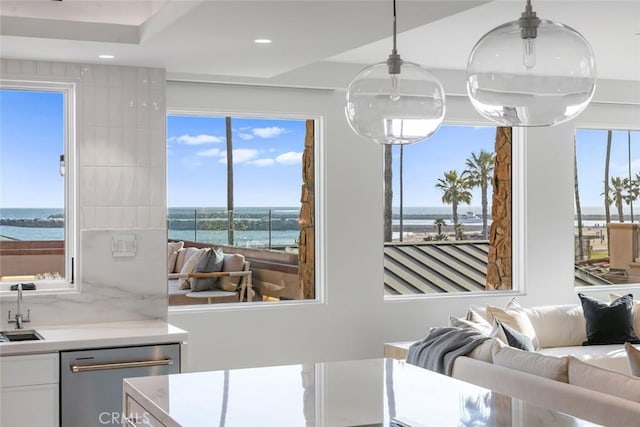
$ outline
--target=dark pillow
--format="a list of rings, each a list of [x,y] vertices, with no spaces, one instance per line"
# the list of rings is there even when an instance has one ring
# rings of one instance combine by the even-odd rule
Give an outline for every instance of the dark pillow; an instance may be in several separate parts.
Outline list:
[[[633,302],[633,298],[632,294],[623,295],[608,304],[578,293],[581,302],[586,323],[586,327],[587,341],[582,345],[621,344],[627,342],[636,343],[640,343],[640,339],[636,335],[633,328],[633,316],[632,312]]]
[[[197,265],[193,273],[214,272],[218,272],[222,271],[224,256],[222,249],[212,249],[207,251],[201,256]],[[204,291],[212,289],[215,285],[219,278],[215,277],[211,278],[191,278],[190,281],[192,291]]]
[[[526,351],[535,351],[532,340],[526,335],[516,330],[497,319],[495,319],[498,329],[501,329],[507,340],[507,344],[511,347]]]

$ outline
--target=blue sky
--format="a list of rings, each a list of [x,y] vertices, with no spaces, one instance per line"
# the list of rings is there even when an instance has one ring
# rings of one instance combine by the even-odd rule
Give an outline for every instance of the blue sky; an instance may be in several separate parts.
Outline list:
[[[442,125],[434,135],[427,140],[410,145],[404,147],[403,185],[404,189],[403,195],[404,205],[408,207],[437,206],[449,206],[442,203],[442,191],[435,187],[438,179],[443,177],[444,172],[455,169],[460,175],[466,168],[466,159],[470,157],[472,152],[478,154],[482,150],[493,152],[495,141],[495,127],[489,126],[464,126]],[[394,174],[394,206],[399,206],[399,183],[398,174]],[[395,145],[393,155],[393,171],[399,171],[400,147]],[[481,206],[481,194],[479,189],[474,189],[472,192],[473,198],[470,206]],[[489,205],[491,198],[491,190],[489,189]],[[460,214],[465,211],[459,209]]]
[[[607,139],[607,130],[597,130],[577,129],[576,134],[576,147],[578,171],[578,179],[580,191],[581,206],[601,206],[604,211],[604,203],[602,194],[604,189],[604,175]],[[627,131],[613,131],[609,176],[614,177],[618,176],[624,178],[629,176],[629,147]],[[640,171],[640,131],[631,132],[631,172],[634,179],[636,173]],[[633,207],[639,206],[640,202],[635,202]]]
[[[0,208],[63,208],[63,180],[59,173],[59,156],[63,151],[63,94],[10,90],[2,89],[0,95]],[[301,183],[301,161],[305,132],[305,120],[234,118],[232,122],[234,150],[235,207],[294,207],[299,205]],[[226,207],[226,150],[224,117],[180,116],[167,117],[168,207]],[[404,206],[442,206],[441,195],[435,184],[445,171],[452,169],[463,172],[466,158],[482,149],[493,151],[495,128],[490,126],[442,126],[429,140],[404,147]],[[577,155],[581,202],[583,206],[603,206],[602,195],[607,132],[603,130],[577,130]],[[610,175],[628,177],[628,147],[626,131],[613,131]],[[631,132],[631,175],[640,172],[640,131]],[[399,205],[399,185],[396,172],[394,182],[394,206]],[[480,207],[480,190],[475,188],[471,205]],[[399,171],[399,147],[394,147],[394,171]]]
[[[0,95],[0,207],[9,208],[63,208],[64,202],[63,178],[59,175],[59,157],[64,151],[64,128],[63,93],[50,93],[10,90],[2,89]]]
[[[232,131],[234,174],[234,207],[299,207],[302,181],[301,172],[301,163],[305,134],[305,121],[249,118],[232,118]],[[224,117],[170,115],[168,119],[167,129],[168,169],[168,207],[226,207],[227,172],[226,127]]]

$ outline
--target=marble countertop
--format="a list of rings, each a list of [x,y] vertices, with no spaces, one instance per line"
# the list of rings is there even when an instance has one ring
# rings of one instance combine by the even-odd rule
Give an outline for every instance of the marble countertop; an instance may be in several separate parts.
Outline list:
[[[190,373],[125,379],[123,392],[142,407],[144,411],[168,427],[186,426],[193,427],[219,425],[232,426],[332,426],[410,426],[414,427],[476,425],[508,425],[535,426],[546,425],[584,427],[594,424],[493,392],[487,389],[392,359],[362,360]]]
[[[155,320],[90,323],[79,325],[60,325],[52,326],[27,324],[24,330],[35,330],[45,339],[34,341],[10,342],[0,343],[0,356],[53,352],[58,351],[91,348],[179,342],[186,342],[188,336],[187,332],[164,321]]]

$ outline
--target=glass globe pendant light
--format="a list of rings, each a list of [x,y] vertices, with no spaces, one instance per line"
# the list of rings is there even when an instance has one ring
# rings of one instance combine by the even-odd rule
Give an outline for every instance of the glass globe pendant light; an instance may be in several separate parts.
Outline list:
[[[576,30],[562,24],[538,18],[532,8],[531,1],[527,0],[526,7],[519,20],[509,22],[495,28],[482,37],[472,49],[467,66],[467,91],[473,105],[481,115],[501,125],[508,126],[551,126],[574,118],[584,110],[592,98],[596,83],[596,68],[594,55],[590,45]]]
[[[438,128],[444,119],[445,107],[445,96],[443,86],[433,74],[415,63],[403,61],[397,51],[396,42],[396,8],[394,0],[393,5],[393,49],[387,60],[365,68],[353,78],[347,89],[345,111],[348,122],[354,132],[368,140],[382,144],[409,144],[429,138]]]

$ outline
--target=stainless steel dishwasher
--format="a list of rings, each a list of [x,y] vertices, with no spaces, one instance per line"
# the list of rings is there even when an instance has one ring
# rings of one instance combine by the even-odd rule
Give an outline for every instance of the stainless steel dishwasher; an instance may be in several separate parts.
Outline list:
[[[180,344],[168,344],[92,349],[60,352],[60,427],[81,427],[122,425],[122,391],[124,378],[180,373]]]

